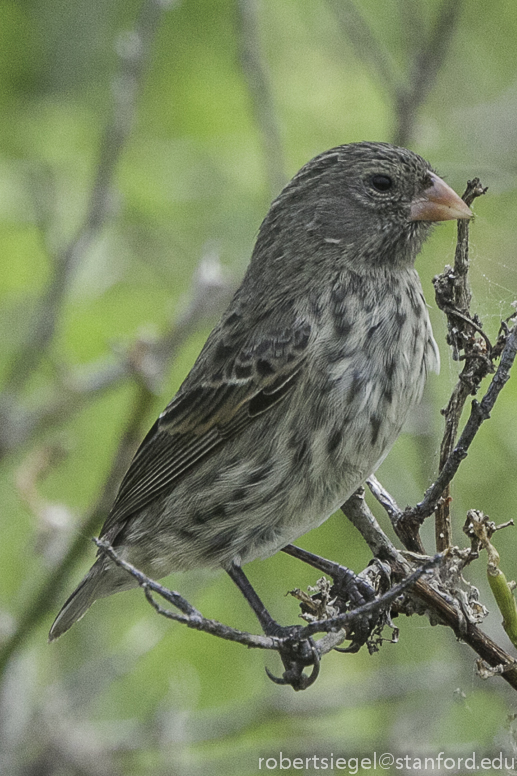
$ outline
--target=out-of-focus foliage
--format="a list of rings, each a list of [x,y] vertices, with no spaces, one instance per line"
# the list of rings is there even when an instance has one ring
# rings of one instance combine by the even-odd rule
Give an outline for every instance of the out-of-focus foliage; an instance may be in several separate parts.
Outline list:
[[[98,165],[99,145],[121,90],[120,69],[139,53],[134,31],[141,4],[135,0],[0,0],[0,375],[4,389],[1,407],[0,647],[10,644],[27,609],[73,540],[82,539],[82,553],[46,604],[43,620],[26,630],[5,664],[0,693],[0,771],[10,776],[100,774],[256,774],[259,756],[371,756],[374,750],[429,753],[512,752],[512,735],[504,724],[516,700],[501,678],[484,682],[474,674],[474,655],[448,632],[422,618],[401,619],[399,644],[385,644],[378,654],[330,655],[314,688],[297,695],[268,681],[262,666],[279,671],[275,658],[175,626],[153,613],[138,590],[102,601],[57,644],[45,644],[53,613],[90,564],[95,551],[77,527],[96,502],[132,409],[138,382],[128,377],[60,412],[30,432],[36,414],[77,381],[84,385],[101,369],[125,362],[130,347],[157,337],[187,309],[192,280],[202,256],[219,256],[230,285],[240,278],[273,192],[259,116],[240,58],[244,35],[237,16],[252,0],[192,0],[164,5],[135,100],[135,119],[118,161],[103,223],[69,279],[52,338],[22,382],[8,382],[34,326],[43,292],[55,279],[55,258],[83,224]],[[490,189],[477,203],[471,241],[474,305],[492,338],[517,297],[516,163],[517,89],[515,66],[517,7],[503,0],[471,0],[461,9],[449,47],[427,97],[415,115],[408,144],[432,163],[458,191],[476,174]],[[366,55],[359,55],[338,16],[352,5],[344,0],[264,0],[256,7],[260,37],[255,41],[266,79],[286,177],[316,153],[337,144],[364,139],[393,140],[398,122],[393,96]],[[483,509],[498,523],[512,518],[517,497],[517,373],[481,432],[454,485],[455,541],[464,546],[462,528],[467,508]],[[459,369],[446,351],[443,320],[431,310],[443,358],[442,376],[431,381],[424,404],[377,475],[401,504],[416,502],[435,474],[443,407]],[[361,14],[397,82],[410,84],[415,53],[447,3],[427,0],[356,0],[352,7]],[[256,630],[252,615],[224,574],[191,573],[168,580],[205,614],[244,629]],[[296,621],[296,603],[283,592],[315,582],[317,575],[285,555],[247,566],[251,579],[280,622]],[[301,541],[301,545],[360,570],[369,560],[369,550],[343,516],[337,515]],[[216,317],[213,309],[182,344],[141,417],[141,436],[180,384]],[[429,304],[433,303],[431,277],[452,261],[454,226],[440,225],[417,262]],[[517,538],[511,528],[494,538],[507,578],[517,576]],[[482,560],[468,571],[492,611]],[[512,650],[494,612],[483,626],[503,647]],[[423,531],[432,552],[432,525]]]

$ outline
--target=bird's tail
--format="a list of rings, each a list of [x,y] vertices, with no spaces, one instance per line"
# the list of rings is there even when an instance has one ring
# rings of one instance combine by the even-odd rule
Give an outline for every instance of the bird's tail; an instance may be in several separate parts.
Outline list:
[[[103,570],[97,561],[66,601],[58,614],[51,627],[49,634],[49,641],[55,640],[65,632],[77,621],[82,618],[89,608],[99,596],[97,592],[103,574]]]
[[[105,558],[99,558],[78,586],[68,598],[58,614],[49,632],[49,641],[53,641],[63,634],[76,622],[81,619],[90,607],[96,600],[121,590],[131,588],[137,583],[123,570],[106,563]]]

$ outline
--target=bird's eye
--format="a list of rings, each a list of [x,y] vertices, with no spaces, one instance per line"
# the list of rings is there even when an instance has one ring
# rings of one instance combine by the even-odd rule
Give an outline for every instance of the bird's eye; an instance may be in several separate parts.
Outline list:
[[[375,189],[380,192],[385,192],[391,189],[393,185],[393,180],[387,175],[381,174],[377,174],[371,177],[371,183]]]

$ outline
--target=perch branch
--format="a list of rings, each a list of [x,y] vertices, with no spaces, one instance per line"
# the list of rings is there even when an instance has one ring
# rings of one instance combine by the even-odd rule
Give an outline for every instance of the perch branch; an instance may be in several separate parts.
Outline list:
[[[413,571],[401,582],[379,597],[352,610],[311,622],[307,625],[293,628],[293,634],[287,637],[283,637],[256,635],[238,630],[214,620],[206,618],[181,595],[166,588],[148,577],[129,563],[121,559],[109,543],[98,539],[94,540],[100,551],[107,555],[115,564],[129,573],[144,590],[147,599],[157,613],[186,626],[231,641],[250,647],[278,651],[281,655],[287,646],[300,645],[307,641],[311,643],[317,667],[322,656],[338,646],[347,636],[347,632],[354,627],[358,620],[387,611],[396,599],[415,585],[418,580],[441,561],[441,555],[425,560],[422,566]],[[303,669],[308,665],[305,659],[297,665],[291,660],[290,679],[285,680],[286,672],[283,680],[276,680],[281,684],[291,684],[294,689],[305,689],[313,683],[314,679],[303,674]],[[180,613],[165,609],[152,597],[153,592],[180,610]],[[312,636],[319,633],[327,634],[322,639],[312,643]],[[268,672],[269,678],[275,678]]]
[[[433,615],[450,627],[458,638],[467,643],[492,669],[504,665],[504,669],[501,673],[506,682],[517,690],[517,669],[514,658],[505,651],[476,625],[463,615],[461,608],[454,606],[450,596],[444,596],[423,578],[416,581],[411,593],[419,598]],[[389,562],[394,572],[406,575],[410,568],[408,561],[404,556],[389,540],[382,531],[364,499],[364,493],[357,492],[341,508],[344,513],[361,533],[368,544],[382,552],[382,558]],[[376,480],[372,492],[378,494],[380,503],[393,504],[392,498]]]

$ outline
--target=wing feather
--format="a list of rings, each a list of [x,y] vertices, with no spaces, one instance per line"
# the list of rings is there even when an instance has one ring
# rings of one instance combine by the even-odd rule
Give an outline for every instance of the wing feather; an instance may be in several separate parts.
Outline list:
[[[155,500],[160,494],[171,489],[186,472],[208,456],[224,442],[244,429],[258,417],[284,399],[294,389],[304,364],[309,336],[308,324],[303,324],[288,332],[282,331],[281,348],[273,335],[242,351],[224,370],[230,377],[207,383],[189,385],[189,377],[178,393],[160,416],[141,444],[124,478],[112,509],[103,529],[103,536],[116,527],[120,530],[123,521]],[[245,371],[251,375],[246,379],[236,377]]]

